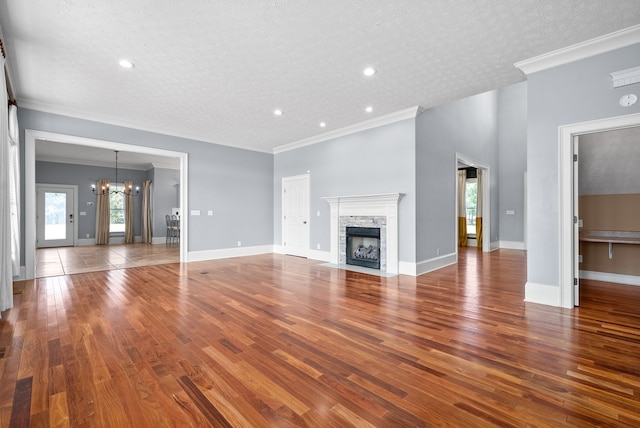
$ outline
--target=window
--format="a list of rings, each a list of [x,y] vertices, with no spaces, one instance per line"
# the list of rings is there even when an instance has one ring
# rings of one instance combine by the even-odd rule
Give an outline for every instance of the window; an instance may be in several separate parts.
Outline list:
[[[476,218],[477,196],[477,178],[470,178],[466,180],[465,198],[466,206],[467,232],[467,236],[471,238],[475,238],[476,228]]]
[[[124,209],[125,205],[125,198],[124,193],[113,193],[109,195],[110,209],[110,232],[125,232],[125,213]],[[123,191],[124,187],[123,183],[115,183],[111,185],[111,190]]]

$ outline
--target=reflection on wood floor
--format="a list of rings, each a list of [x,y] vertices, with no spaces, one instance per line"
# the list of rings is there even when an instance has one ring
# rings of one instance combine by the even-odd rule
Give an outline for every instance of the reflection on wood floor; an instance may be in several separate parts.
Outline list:
[[[36,250],[36,277],[46,277],[126,268],[131,267],[173,263],[179,263],[179,246],[175,245],[134,243],[135,244],[120,244],[70,247],[44,248]]]

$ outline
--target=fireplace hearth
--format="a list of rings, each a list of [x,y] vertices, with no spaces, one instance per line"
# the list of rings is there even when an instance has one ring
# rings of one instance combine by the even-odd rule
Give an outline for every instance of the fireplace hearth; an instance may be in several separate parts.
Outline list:
[[[370,227],[346,227],[346,264],[359,266],[376,269],[380,270],[380,258],[381,254],[380,241],[380,228]]]

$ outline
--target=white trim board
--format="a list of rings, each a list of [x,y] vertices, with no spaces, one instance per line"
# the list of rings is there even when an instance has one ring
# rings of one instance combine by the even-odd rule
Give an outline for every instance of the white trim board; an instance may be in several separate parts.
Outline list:
[[[180,162],[180,205],[186,212],[188,205],[188,157],[187,153],[149,147],[133,145],[115,142],[35,130],[25,129],[25,177],[24,181],[25,195],[25,222],[24,226],[25,234],[25,273],[26,279],[35,279],[36,213],[35,150],[36,140],[50,140],[55,142],[110,149],[115,150],[131,151],[140,153],[179,158]],[[187,262],[188,238],[188,231],[189,221],[188,216],[184,216],[184,221],[181,225],[180,262]]]
[[[560,287],[544,284],[540,284],[529,282],[525,283],[525,295],[524,302],[534,303],[552,306],[560,306]]]
[[[524,242],[512,241],[498,241],[498,246],[501,250],[502,249],[525,250],[525,246]]]
[[[457,253],[452,253],[444,255],[438,257],[427,260],[422,261],[415,264],[415,270],[412,276],[417,276],[440,269],[447,266],[451,265],[456,264],[458,260]]]
[[[520,70],[525,76],[530,74],[549,69],[603,53],[635,44],[640,43],[640,25],[636,25],[631,27],[608,34],[560,49],[522,61],[515,63],[514,66]]]
[[[249,256],[275,253],[275,249],[273,245],[262,245],[264,246],[241,247],[236,247],[221,249],[211,250],[193,251],[189,252],[187,256],[188,262],[192,262],[222,259],[237,257]]]
[[[603,272],[587,271],[581,270],[579,271],[580,279],[585,279],[623,284],[636,286],[640,286],[640,276],[626,275]]]

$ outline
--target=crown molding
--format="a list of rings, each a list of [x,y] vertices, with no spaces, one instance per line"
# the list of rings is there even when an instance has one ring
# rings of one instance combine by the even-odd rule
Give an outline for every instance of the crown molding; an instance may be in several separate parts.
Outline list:
[[[424,108],[420,106],[415,106],[410,108],[379,117],[356,124],[345,127],[321,134],[294,142],[278,146],[273,149],[273,154],[276,154],[315,144],[340,137],[359,132],[396,122],[407,119],[414,118],[422,112]]]
[[[201,135],[189,134],[176,130],[144,126],[138,123],[129,122],[121,119],[105,116],[93,115],[70,109],[66,109],[44,103],[37,102],[19,97],[18,102],[21,109],[28,109],[80,119],[133,129],[152,133],[181,138],[202,142],[236,148],[239,149],[272,154],[272,151],[268,149],[260,149],[239,144],[235,144],[213,140]]]
[[[513,64],[526,76],[538,72],[583,59],[635,44],[640,43],[640,24],[627,28],[557,50],[525,60]]]

